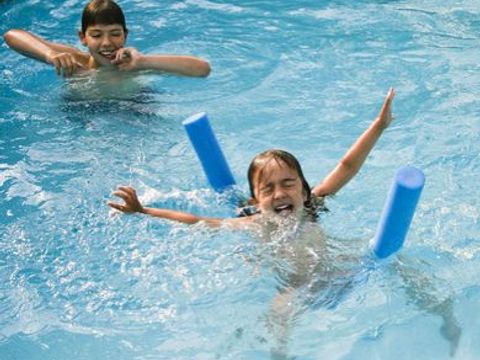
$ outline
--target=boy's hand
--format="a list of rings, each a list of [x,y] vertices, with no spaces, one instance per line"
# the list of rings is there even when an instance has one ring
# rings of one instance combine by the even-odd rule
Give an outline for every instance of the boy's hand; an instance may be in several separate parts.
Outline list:
[[[143,212],[143,207],[138,199],[135,189],[129,186],[119,186],[116,191],[111,194],[121,198],[125,201],[124,205],[112,202],[106,203],[111,207],[115,209],[119,210],[125,213]]]
[[[140,52],[134,48],[122,48],[117,51],[116,56],[114,60],[112,60],[112,64],[117,65],[120,70],[125,71],[130,71],[138,69],[138,63],[141,56]]]
[[[76,60],[74,55],[70,53],[59,53],[54,51],[50,51],[46,57],[47,62],[51,64],[55,67],[57,74],[65,77],[69,77],[76,73],[80,69],[87,69]]]
[[[391,109],[392,105],[392,102],[395,95],[395,90],[391,87],[388,92],[382,107],[378,116],[377,119],[381,124],[383,129],[387,128],[390,124],[394,117],[393,118]]]

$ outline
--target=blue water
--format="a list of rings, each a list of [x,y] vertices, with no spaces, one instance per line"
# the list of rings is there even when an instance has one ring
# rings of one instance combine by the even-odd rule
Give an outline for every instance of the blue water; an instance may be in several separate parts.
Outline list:
[[[339,266],[332,257],[324,259],[328,267],[340,266],[336,276],[327,281],[331,287],[349,285],[345,293],[325,290],[298,292],[283,355],[298,359],[476,359],[480,357],[479,219],[476,188],[480,173],[479,148],[480,112],[477,101],[480,85],[478,50],[480,43],[480,1],[236,1],[121,1],[130,31],[128,42],[143,52],[193,54],[210,60],[213,71],[208,79],[142,75],[114,84],[101,77],[63,81],[48,66],[19,56],[0,43],[0,359],[271,359],[281,334],[272,315],[273,302],[286,281],[281,275],[290,266],[279,250],[285,243],[264,244],[254,236],[180,225],[140,216],[114,216],[105,204],[117,184],[132,184],[147,204],[176,208],[212,216],[232,216],[233,210],[226,200],[210,190],[180,122],[189,115],[206,110],[241,190],[247,191],[245,172],[254,154],[274,146],[286,149],[298,156],[311,183],[321,180],[375,116],[390,85],[396,88],[394,124],[386,131],[357,177],[327,204],[331,212],[322,216],[320,224],[329,237],[333,253],[356,259]],[[371,264],[363,258],[374,232],[395,169],[411,164],[425,171],[427,182],[406,243],[400,254],[385,262]],[[28,2],[4,1],[0,3],[0,32],[22,27],[50,40],[81,46],[76,36],[83,1]],[[456,347],[441,334],[442,319],[432,304],[443,303],[462,332]]]

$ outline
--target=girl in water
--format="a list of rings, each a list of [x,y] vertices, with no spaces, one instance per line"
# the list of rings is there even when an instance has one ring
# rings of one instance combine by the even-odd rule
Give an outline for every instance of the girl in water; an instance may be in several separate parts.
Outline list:
[[[112,194],[124,200],[124,204],[108,202],[109,206],[125,213],[141,213],[188,224],[192,224],[202,221],[211,226],[217,227],[223,225],[236,228],[250,227],[255,224],[260,224],[258,220],[291,217],[302,220],[314,220],[319,209],[323,208],[323,201],[326,196],[335,194],[355,176],[361,167],[369,153],[383,132],[390,124],[393,119],[391,109],[392,102],[395,95],[394,89],[390,88],[379,114],[370,125],[345,154],[337,166],[317,185],[311,189],[303,174],[302,169],[297,159],[288,152],[280,150],[270,150],[260,153],[252,160],[248,172],[248,178],[251,198],[248,202],[256,208],[249,216],[225,219],[205,217],[175,210],[145,207],[140,203],[135,190],[129,186],[121,186]]]
[[[250,192],[250,203],[255,209],[244,216],[236,218],[209,218],[175,210],[145,207],[138,200],[135,189],[128,186],[121,186],[112,194],[124,200],[123,204],[112,202],[107,203],[113,208],[125,213],[140,213],[189,224],[203,222],[212,227],[224,226],[236,229],[252,229],[265,240],[264,244],[271,244],[275,254],[290,265],[287,270],[276,266],[277,274],[282,280],[267,317],[267,324],[276,338],[277,343],[271,349],[273,359],[287,359],[289,334],[294,320],[306,307],[297,304],[299,291],[304,290],[300,303],[314,304],[329,308],[334,307],[355,284],[354,274],[355,264],[360,261],[358,256],[349,257],[330,250],[322,229],[314,224],[318,211],[322,211],[325,197],[336,193],[355,176],[384,130],[389,126],[393,118],[391,109],[395,91],[390,88],[379,114],[347,152],[335,168],[321,182],[311,189],[296,158],[287,152],[280,150],[269,150],[256,155],[248,168],[248,177]],[[441,334],[449,342],[451,355],[455,354],[461,334],[461,329],[453,313],[452,299],[448,296],[442,300],[433,295],[434,287],[403,260],[394,264],[393,270],[402,278],[407,294],[419,308],[442,319]],[[425,290],[425,283],[431,287]]]

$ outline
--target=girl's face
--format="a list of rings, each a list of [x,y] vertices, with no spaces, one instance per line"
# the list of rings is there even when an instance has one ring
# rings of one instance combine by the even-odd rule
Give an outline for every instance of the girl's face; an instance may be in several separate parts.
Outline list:
[[[303,188],[301,180],[296,170],[291,168],[281,160],[272,159],[256,171],[253,177],[255,198],[253,200],[258,209],[263,213],[270,214],[278,214],[284,216],[294,214],[298,216],[303,212],[304,206],[307,196]]]
[[[126,34],[121,24],[116,24],[106,25],[98,24],[96,25],[88,26],[85,33],[80,32],[79,35],[83,45],[87,47],[97,66],[102,66],[111,65],[111,61],[115,58],[116,52],[125,46]]]

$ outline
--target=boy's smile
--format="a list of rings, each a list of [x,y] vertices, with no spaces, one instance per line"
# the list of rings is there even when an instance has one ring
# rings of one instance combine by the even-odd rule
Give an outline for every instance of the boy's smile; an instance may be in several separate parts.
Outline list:
[[[119,24],[105,25],[98,24],[89,26],[84,34],[80,32],[79,35],[83,45],[87,46],[88,49],[95,62],[95,67],[99,65],[103,66],[107,65],[111,65],[111,61],[115,59],[116,53],[119,49],[123,48],[125,43],[126,37],[123,27]]]
[[[258,170],[254,177],[255,187],[254,186],[256,205],[262,213],[271,213],[286,216],[293,214],[298,214],[303,211],[306,195],[303,189],[301,180],[297,172],[286,164],[280,160],[272,159],[265,164],[262,168]]]

